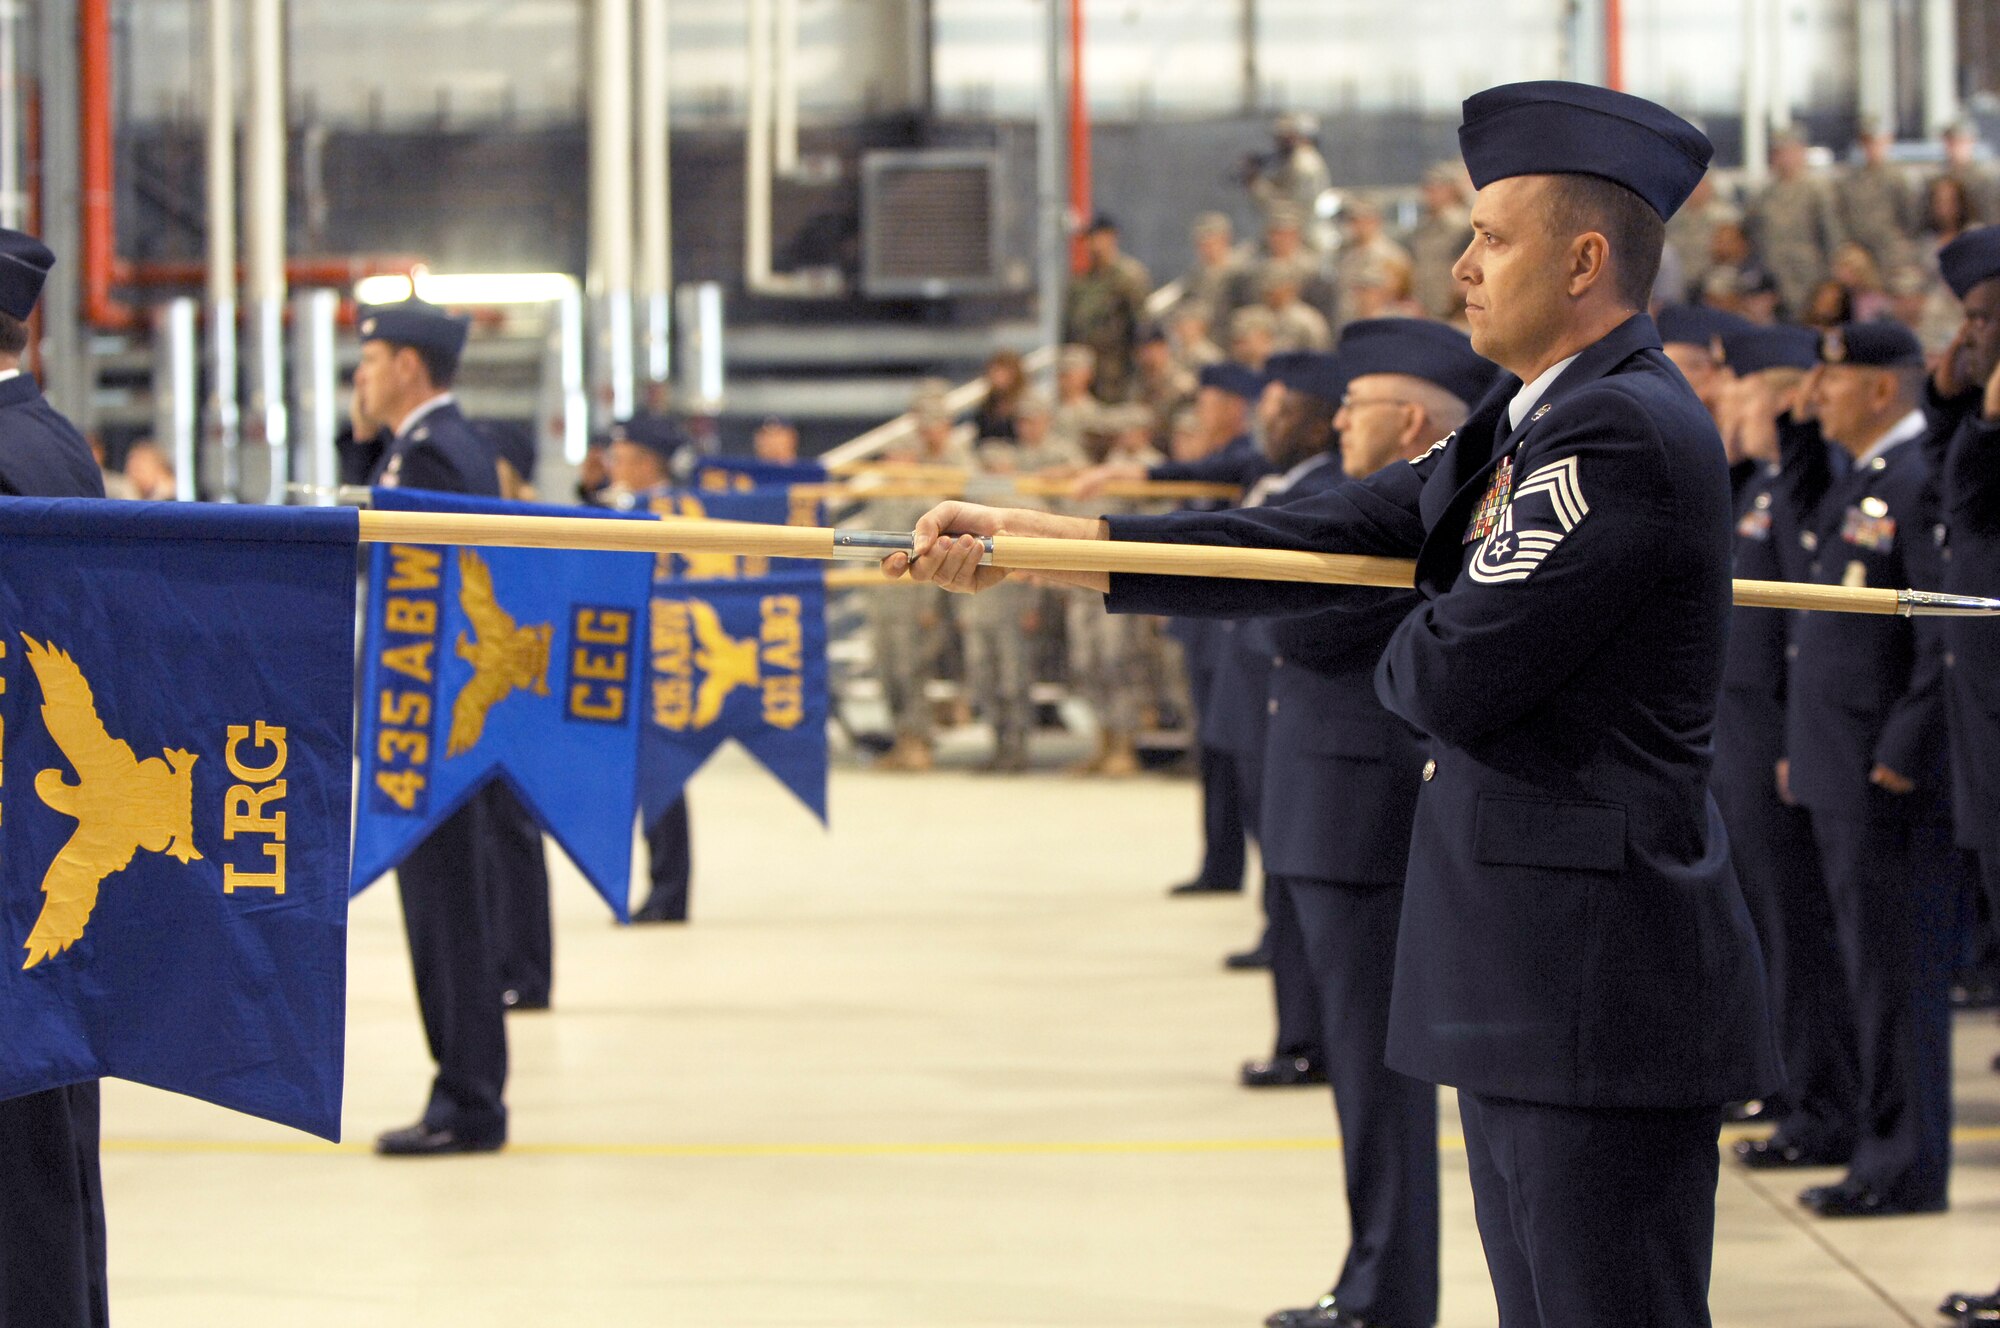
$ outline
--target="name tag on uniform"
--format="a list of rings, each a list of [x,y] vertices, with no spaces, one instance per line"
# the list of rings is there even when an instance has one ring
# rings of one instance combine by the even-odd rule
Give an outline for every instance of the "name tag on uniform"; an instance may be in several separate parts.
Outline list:
[[[1842,539],[1848,543],[1878,552],[1887,552],[1893,547],[1896,525],[1894,517],[1872,514],[1860,506],[1851,506],[1845,511],[1842,528]]]
[[[1461,543],[1468,544],[1484,539],[1494,530],[1511,499],[1513,484],[1513,457],[1510,455],[1501,459],[1494,471],[1488,486],[1473,513]]]

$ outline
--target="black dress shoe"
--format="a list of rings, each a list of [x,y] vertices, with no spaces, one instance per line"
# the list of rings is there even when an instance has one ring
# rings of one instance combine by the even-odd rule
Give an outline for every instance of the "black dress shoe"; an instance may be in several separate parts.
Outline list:
[[[1775,1138],[1738,1140],[1733,1146],[1733,1153],[1738,1163],[1749,1169],[1775,1169],[1824,1166],[1845,1166],[1850,1159],[1847,1153],[1829,1149],[1811,1148]]]
[[[1271,956],[1269,951],[1261,946],[1252,949],[1227,955],[1223,962],[1225,969],[1238,971],[1261,970],[1269,969],[1271,965]]]
[[[1327,1083],[1327,1075],[1322,1065],[1308,1057],[1274,1057],[1267,1059],[1247,1061],[1240,1068],[1239,1079],[1242,1086],[1252,1088],[1293,1087]]]
[[[1278,1310],[1265,1319],[1266,1328],[1377,1328],[1372,1322],[1340,1310],[1329,1293],[1313,1306]]]
[[[2000,1074],[2000,1054],[1996,1054],[1992,1062],[1991,1067],[1996,1074]]]
[[[686,911],[674,909],[664,902],[656,902],[649,900],[640,908],[631,914],[631,922],[636,923],[685,923],[687,919]]]
[[[2000,1289],[1991,1294],[1985,1295],[1974,1293],[1950,1293],[1937,1307],[1939,1314],[1947,1318],[1968,1319],[1980,1312],[2000,1315]]]
[[[1167,892],[1169,896],[1187,896],[1241,893],[1243,888],[1240,882],[1236,884],[1213,883],[1200,879],[1196,879],[1173,886]]]
[[[1868,1187],[1843,1183],[1834,1185],[1807,1188],[1799,1194],[1799,1202],[1818,1216],[1828,1218],[1873,1217],[1908,1215],[1944,1212],[1948,1206],[1943,1199],[1924,1202],[1897,1201]]]
[[[376,1139],[375,1151],[382,1156],[434,1156],[469,1153],[494,1152],[504,1147],[504,1136],[490,1139],[472,1138],[451,1130],[436,1130],[420,1122],[411,1126],[385,1132]]]
[[[541,1012],[549,1010],[551,1004],[549,996],[545,993],[537,994],[527,993],[515,988],[508,988],[502,992],[503,1007],[509,1012]]]

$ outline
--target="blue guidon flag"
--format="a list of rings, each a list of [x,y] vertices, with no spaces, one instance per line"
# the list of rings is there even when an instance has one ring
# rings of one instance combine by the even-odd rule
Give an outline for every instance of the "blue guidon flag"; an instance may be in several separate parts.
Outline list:
[[[648,599],[654,559],[645,554],[387,544],[371,548],[362,666],[360,764],[352,880],[356,892],[399,864],[428,833],[491,779],[504,779],[623,921],[627,916]],[[575,516],[574,509],[397,489],[375,491],[375,505],[382,510]]]
[[[0,815],[0,1098],[111,1075],[186,1094],[337,1140],[343,1081],[348,819],[351,798],[355,513],[339,511],[0,498]]]
[[[644,734],[639,787],[647,825],[680,797],[687,781],[726,740],[734,739],[760,761],[820,819],[826,821],[828,687],[823,565],[814,561],[713,555],[668,555],[657,559],[649,624]],[[651,500],[657,516],[818,525],[817,500],[795,500],[788,487],[733,493],[668,493]]]

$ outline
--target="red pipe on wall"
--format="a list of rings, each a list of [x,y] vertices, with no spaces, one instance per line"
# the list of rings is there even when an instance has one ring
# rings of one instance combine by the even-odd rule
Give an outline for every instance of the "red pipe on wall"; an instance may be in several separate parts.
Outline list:
[[[102,330],[135,331],[147,325],[144,312],[113,297],[114,286],[199,289],[206,283],[207,264],[198,261],[131,264],[118,258],[116,250],[116,195],[112,97],[111,0],[79,0],[79,47],[83,184],[83,274],[85,319]],[[422,258],[404,255],[296,257],[286,263],[287,284],[294,287],[348,287],[365,276],[408,275],[425,264]]]
[[[116,300],[111,293],[116,275],[114,162],[112,128],[110,0],[80,0],[78,16],[81,107],[84,314],[88,322],[99,328],[134,330],[143,322],[137,310]]]
[[[1080,273],[1084,268],[1085,241],[1082,233],[1093,213],[1092,186],[1091,137],[1085,82],[1085,39],[1084,0],[1070,0],[1069,169],[1069,191],[1071,204],[1073,241],[1073,270]]]

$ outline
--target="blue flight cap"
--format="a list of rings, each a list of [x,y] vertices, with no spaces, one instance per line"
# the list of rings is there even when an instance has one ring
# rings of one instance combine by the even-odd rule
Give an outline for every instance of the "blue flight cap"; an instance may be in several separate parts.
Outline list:
[[[37,303],[48,273],[56,260],[53,252],[39,240],[19,231],[0,229],[0,311],[18,320],[25,321],[30,317]]]
[[[1942,276],[1957,297],[1963,300],[1975,286],[2000,275],[2000,225],[1989,225],[1965,231],[1939,251],[1938,260]]]
[[[1887,319],[1848,324],[1826,331],[1821,338],[1819,361],[1826,364],[1842,364],[1876,368],[1921,367],[1926,363],[1923,348],[1915,334],[1901,324]]]
[[[1316,398],[1331,405],[1338,405],[1345,393],[1350,376],[1339,359],[1333,354],[1325,352],[1299,351],[1274,354],[1266,362],[1266,380],[1280,383],[1289,391]]]
[[[1714,150],[1707,137],[1686,120],[1645,99],[1590,85],[1560,81],[1533,81],[1504,85],[1479,92],[1464,101],[1459,138],[1463,158],[1476,189],[1509,177],[1536,174],[1587,174],[1605,178],[1636,193],[1664,219],[1672,216],[1704,176]]]
[[[1686,305],[1671,305],[1662,308],[1654,318],[1663,344],[1683,343],[1697,345],[1714,352],[1720,339],[1729,333],[1756,326],[1748,320],[1727,311],[1704,306]]]
[[[611,435],[612,442],[628,442],[647,449],[670,462],[685,448],[692,446],[692,439],[678,421],[664,416],[642,415],[614,424]]]
[[[1720,335],[1722,354],[1718,358],[1740,377],[1766,369],[1785,367],[1808,369],[1819,361],[1821,334],[1813,329],[1794,325],[1759,325],[1746,323],[1744,327],[1725,330]]]
[[[1201,388],[1214,388],[1254,402],[1263,392],[1265,385],[1263,376],[1244,366],[1231,361],[1224,361],[1205,366],[1200,370],[1198,382]]]
[[[1443,323],[1423,319],[1387,317],[1353,321],[1344,328],[1336,351],[1349,380],[1371,374],[1402,374],[1428,381],[1469,405],[1477,403],[1499,378],[1499,368],[1473,351],[1469,336]]]
[[[359,333],[361,341],[381,341],[397,346],[406,346],[446,357],[455,369],[466,343],[470,325],[469,316],[450,314],[440,307],[412,297],[397,303],[362,307],[359,320]]]
[[[532,429],[510,422],[481,420],[473,422],[474,429],[493,449],[497,457],[508,462],[520,477],[532,480],[535,471],[538,451],[535,437]]]

